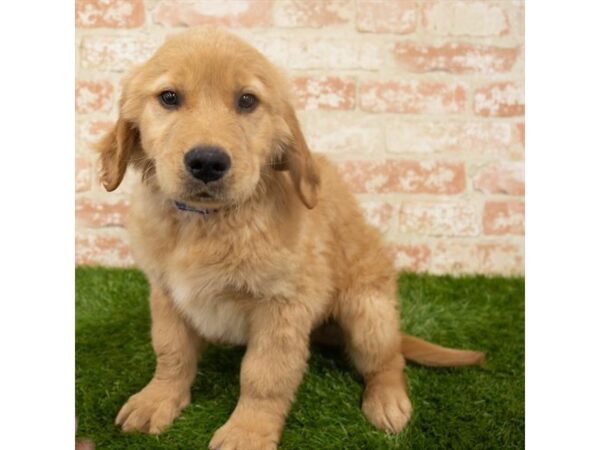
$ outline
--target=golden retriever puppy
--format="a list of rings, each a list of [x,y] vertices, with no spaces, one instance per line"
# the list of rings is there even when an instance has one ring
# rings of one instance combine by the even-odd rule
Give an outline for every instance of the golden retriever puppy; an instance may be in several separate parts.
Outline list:
[[[287,414],[306,368],[311,334],[322,325],[335,326],[366,385],[361,410],[378,429],[399,433],[410,418],[411,408],[404,376],[405,358],[432,365],[462,365],[480,362],[481,353],[448,349],[400,334],[396,295],[396,275],[393,262],[377,231],[366,223],[358,205],[331,162],[309,151],[295,114],[284,77],[262,54],[235,36],[216,29],[202,27],[170,38],[148,62],[134,69],[124,82],[118,122],[99,144],[102,183],[109,192],[118,187],[129,165],[140,170],[141,176],[131,202],[129,229],[135,257],[151,283],[152,341],[157,360],[155,375],[146,387],[126,401],[115,420],[125,431],[140,430],[155,433],[163,432],[190,401],[190,388],[196,375],[198,357],[208,342],[247,345],[241,368],[240,400],[228,421],[213,436],[210,449],[273,449],[277,446]]]

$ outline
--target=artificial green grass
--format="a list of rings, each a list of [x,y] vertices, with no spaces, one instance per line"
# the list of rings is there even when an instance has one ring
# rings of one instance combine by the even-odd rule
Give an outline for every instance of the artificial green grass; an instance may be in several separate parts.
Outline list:
[[[484,367],[452,369],[427,368],[410,364],[406,369],[414,412],[408,427],[400,435],[387,435],[371,426],[360,412],[361,380],[340,350],[313,347],[308,371],[288,419],[280,445],[280,449],[504,449],[524,447],[524,282],[522,278],[436,276],[405,274],[399,277],[403,330],[444,345],[487,351],[487,361]],[[137,392],[151,379],[154,368],[154,357],[151,349],[147,283],[140,271],[81,267],[76,271],[76,410],[79,421],[78,436],[93,439],[98,449],[205,449],[214,431],[227,420],[236,403],[239,391],[239,370],[244,348],[211,347],[203,357],[192,392],[192,403],[166,432],[159,436],[123,433],[113,424],[117,412],[130,395]]]

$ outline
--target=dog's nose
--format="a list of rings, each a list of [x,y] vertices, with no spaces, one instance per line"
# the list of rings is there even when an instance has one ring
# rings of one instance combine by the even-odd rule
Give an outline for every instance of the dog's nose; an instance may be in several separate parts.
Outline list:
[[[193,177],[206,183],[222,178],[229,169],[231,165],[231,160],[227,153],[221,148],[213,146],[200,146],[190,150],[185,154],[184,161],[185,166],[188,171]]]

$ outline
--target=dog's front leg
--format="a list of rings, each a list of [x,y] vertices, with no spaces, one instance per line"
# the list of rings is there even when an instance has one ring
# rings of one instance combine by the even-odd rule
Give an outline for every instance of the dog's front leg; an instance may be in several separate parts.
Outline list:
[[[157,361],[154,377],[140,392],[130,397],[117,415],[116,422],[125,431],[137,430],[157,434],[164,430],[190,402],[190,389],[197,370],[198,350],[202,343],[200,339],[176,309],[172,301],[160,287],[152,284],[150,300],[152,321],[152,342]]]
[[[239,402],[228,421],[215,433],[209,445],[209,449],[232,450],[255,450],[276,449],[288,412],[293,401],[296,390],[302,380],[309,354],[309,337],[312,323],[310,311],[301,303],[293,304],[274,301],[264,303],[252,312],[247,350],[242,362],[240,379],[241,385]]]

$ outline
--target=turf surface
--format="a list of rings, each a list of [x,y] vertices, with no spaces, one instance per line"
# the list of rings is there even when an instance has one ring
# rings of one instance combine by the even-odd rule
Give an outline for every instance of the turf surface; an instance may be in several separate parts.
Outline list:
[[[373,428],[362,415],[360,409],[361,381],[341,351],[313,347],[308,371],[291,412],[280,445],[280,449],[504,449],[524,447],[524,282],[523,278],[455,277],[405,274],[399,277],[403,327],[407,332],[445,345],[485,350],[489,356],[484,368],[434,369],[409,364],[406,370],[414,409],[413,417],[406,429],[399,435],[388,435]],[[211,347],[203,357],[192,392],[192,403],[166,432],[158,437],[139,434],[122,434],[114,424],[114,419],[120,407],[130,395],[140,390],[153,375],[154,357],[151,349],[147,283],[140,271],[81,267],[76,271],[76,408],[79,421],[78,436],[93,439],[98,449],[206,449],[213,432],[224,423],[235,406],[239,391],[239,371],[243,348]]]

